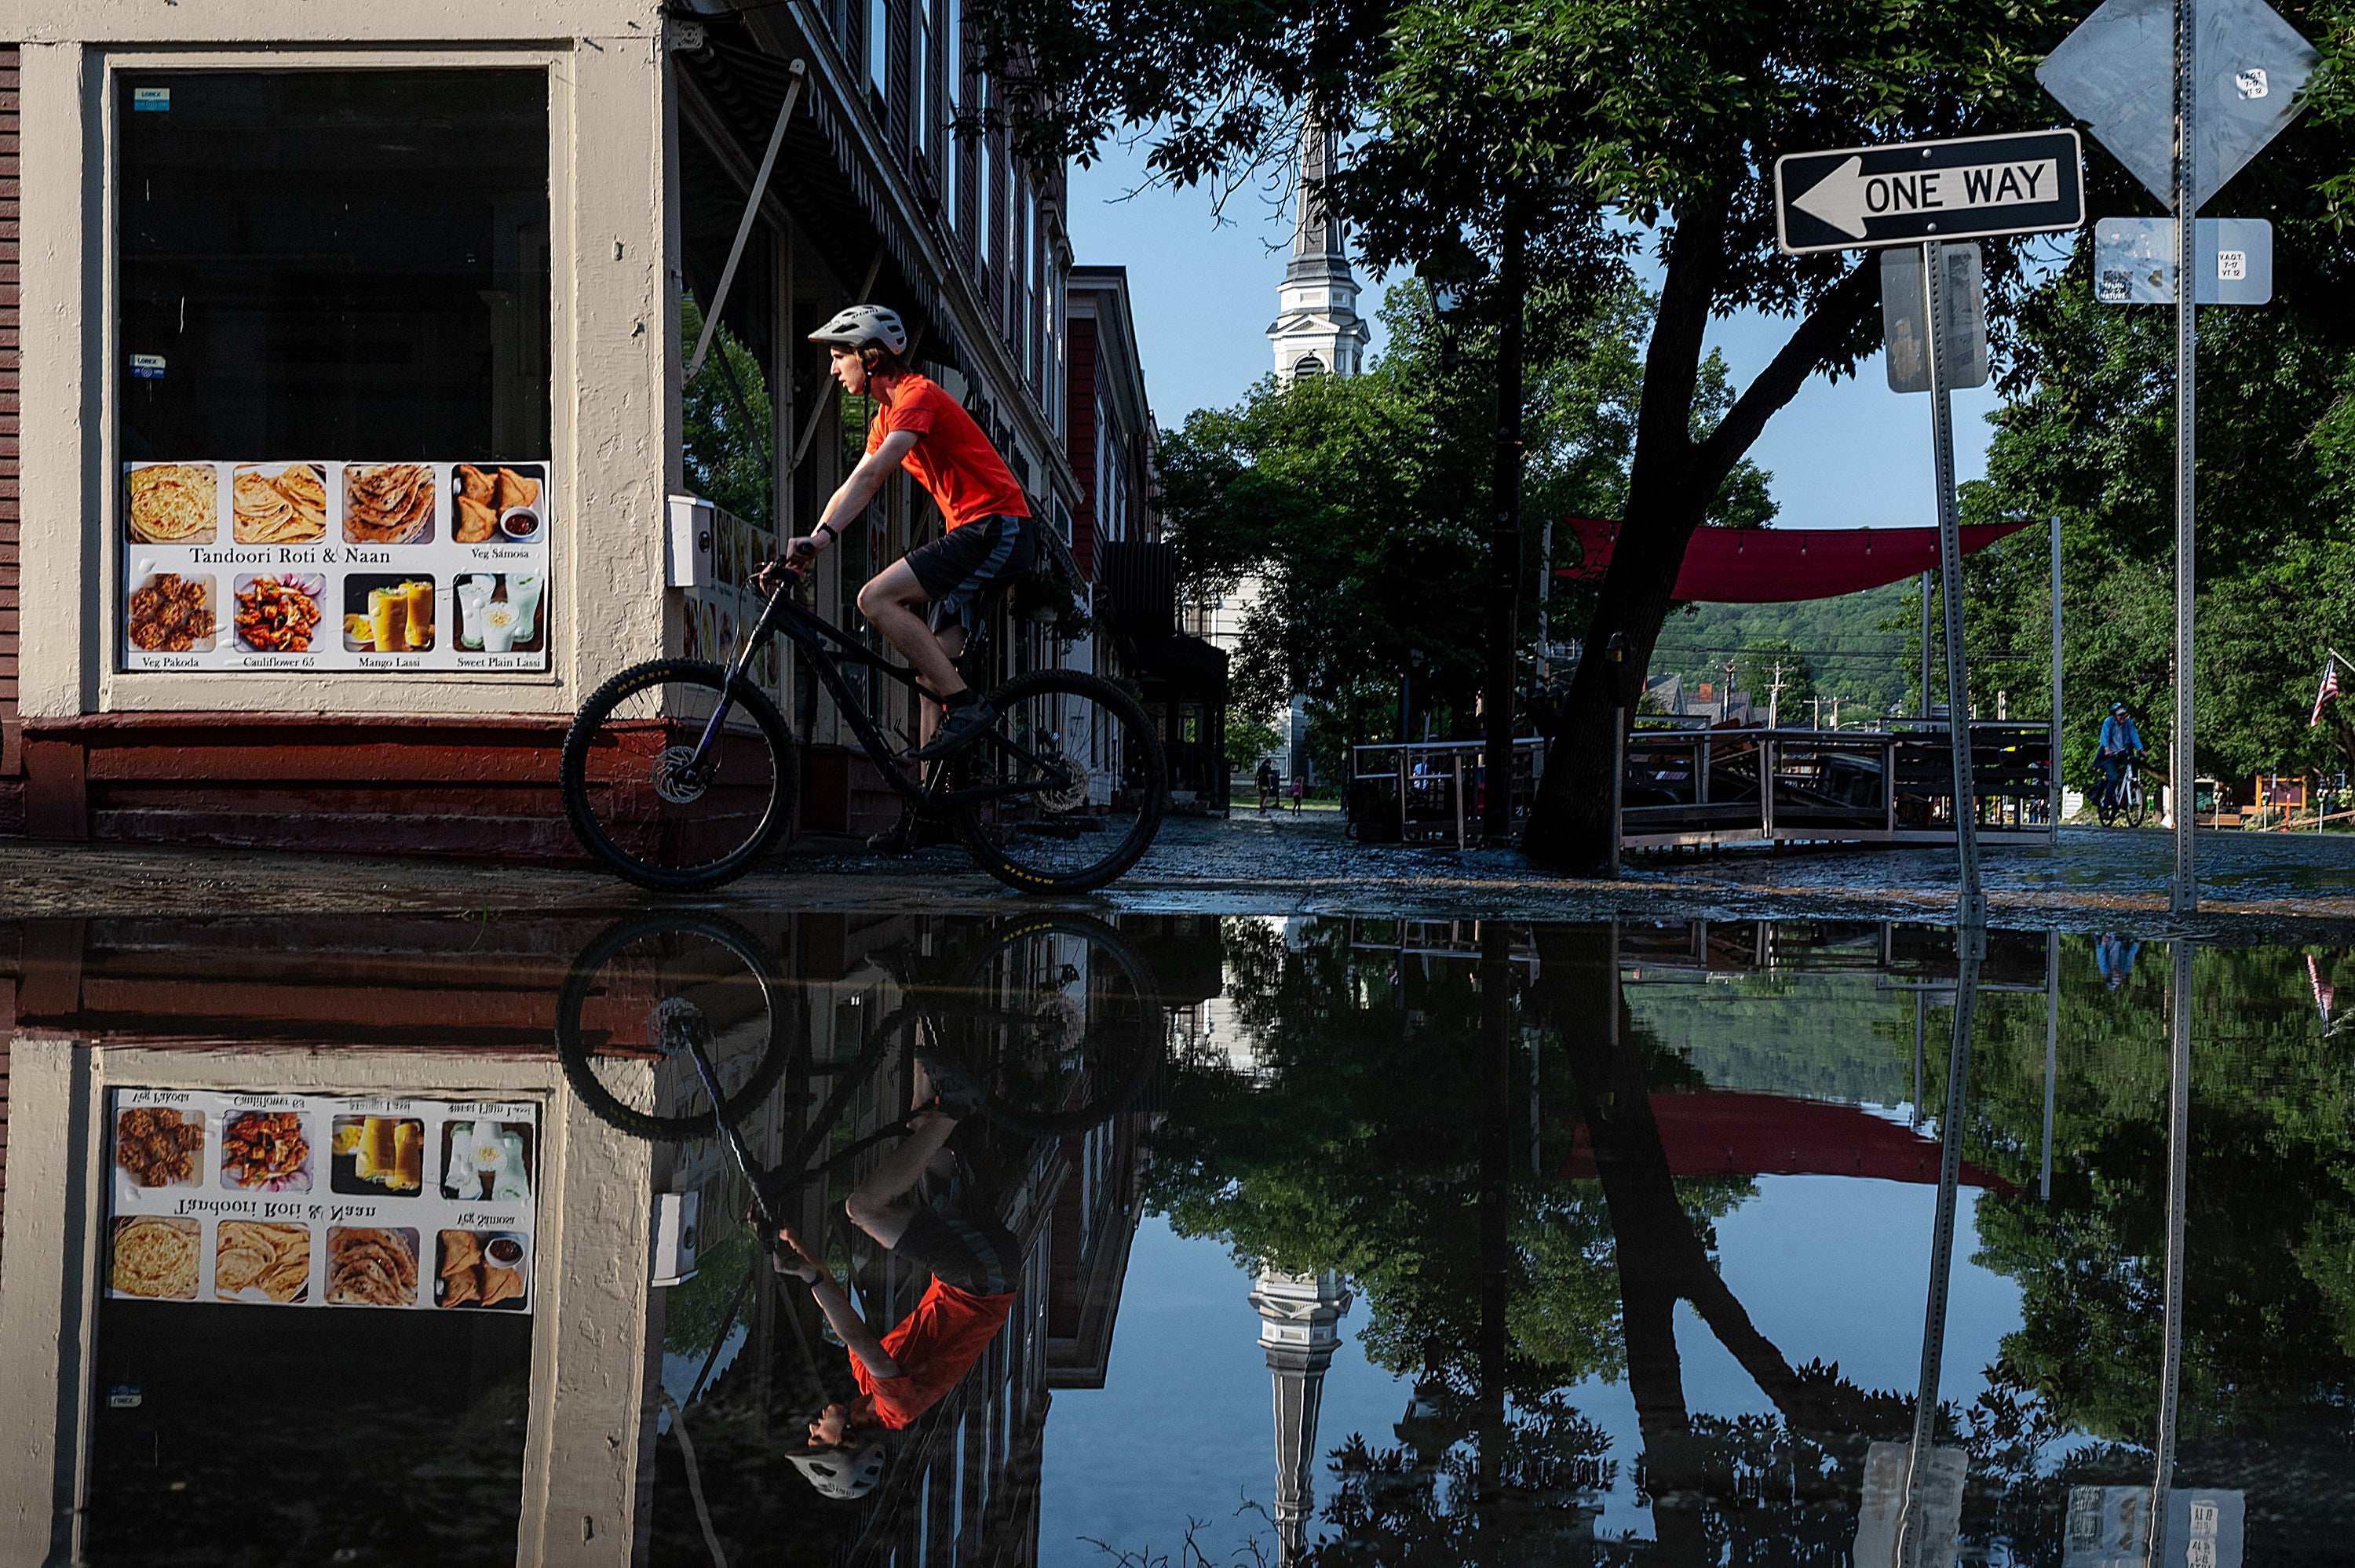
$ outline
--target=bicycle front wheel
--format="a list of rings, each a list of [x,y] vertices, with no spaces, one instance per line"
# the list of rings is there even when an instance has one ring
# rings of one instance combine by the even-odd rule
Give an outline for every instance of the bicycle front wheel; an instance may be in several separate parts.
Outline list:
[[[796,777],[791,732],[765,694],[712,663],[666,659],[640,664],[615,675],[587,700],[567,735],[560,764],[561,798],[581,846],[618,875],[656,891],[710,887],[742,874],[773,843],[789,821]],[[704,744],[725,693],[728,709],[717,732]]]
[[[1128,869],[1152,843],[1167,805],[1167,783],[1162,748],[1142,707],[1117,686],[1095,674],[1046,669],[1018,676],[990,694],[999,720],[954,766],[952,789],[964,796],[954,807],[957,830],[977,863],[1009,886],[1033,893],[1081,893],[1103,886]]]
[[[1134,1104],[1162,1063],[1167,1017],[1146,964],[1113,927],[1084,916],[1046,915],[1015,921],[993,932],[964,967],[959,990],[933,1004],[951,1057],[982,1075],[990,1095],[984,1110],[990,1119],[1030,1137],[1067,1137],[1084,1132]]]
[[[607,929],[575,959],[559,993],[555,1033],[559,1062],[573,1088],[595,1115],[626,1133],[650,1139],[682,1142],[746,1120],[796,1064],[807,1065],[791,987],[778,968],[770,946],[736,923],[709,915],[665,915],[627,919]],[[717,1107],[691,1056],[698,1048],[716,1077],[722,1101]]]
[[[2124,785],[2125,801],[2124,808],[2129,825],[2137,829],[2144,824],[2147,814],[2147,802],[2138,774],[2129,775]]]

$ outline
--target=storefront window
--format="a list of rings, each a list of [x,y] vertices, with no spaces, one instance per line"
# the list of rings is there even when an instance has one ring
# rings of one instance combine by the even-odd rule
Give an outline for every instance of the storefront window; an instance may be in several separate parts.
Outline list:
[[[137,670],[320,669],[441,671],[545,669],[553,607],[544,594],[550,534],[564,524],[565,497],[552,491],[548,85],[540,70],[158,71],[116,79],[120,362],[115,376],[123,484],[125,665]]]

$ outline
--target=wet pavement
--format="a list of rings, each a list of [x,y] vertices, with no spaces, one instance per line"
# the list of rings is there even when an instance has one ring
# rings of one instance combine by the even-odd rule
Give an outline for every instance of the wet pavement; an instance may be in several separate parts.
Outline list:
[[[0,1257],[0,1369],[19,1435],[0,1455],[0,1562],[123,1563],[1654,1563],[2326,1564],[2355,1562],[2355,949],[1999,927],[1978,951],[1936,926],[1855,919],[1421,920],[1392,915],[777,907],[612,913],[576,911],[136,913],[0,921],[0,992],[13,1014]],[[736,1221],[758,1195],[826,1271],[817,1287],[771,1267]],[[1268,854],[1342,854],[1305,823],[1267,826]]]
[[[1440,845],[1360,845],[1348,839],[1337,811],[1245,811],[1231,820],[1173,817],[1136,868],[1082,906],[1148,912],[1294,914],[1385,913],[1432,918],[1845,917],[1935,921],[1952,916],[1956,885],[1952,852],[1928,848],[1744,847],[1707,854],[1651,853],[1635,860],[1618,883],[1550,875],[1510,851],[1459,853]],[[647,902],[623,885],[593,870],[237,850],[0,842],[0,886],[9,909],[25,914],[95,915],[168,908],[195,912],[346,913],[362,908],[495,916],[527,910],[616,910]],[[2087,932],[2115,924],[2226,940],[2355,936],[2355,836],[2212,832],[2198,835],[2203,906],[2197,916],[2179,924],[2168,913],[2174,840],[2161,830],[2064,828],[2055,847],[1989,849],[1983,871],[1993,917],[2012,925]],[[685,902],[730,908],[993,910],[1021,904],[952,844],[898,858],[869,854],[858,842],[816,835],[794,845],[739,883]]]

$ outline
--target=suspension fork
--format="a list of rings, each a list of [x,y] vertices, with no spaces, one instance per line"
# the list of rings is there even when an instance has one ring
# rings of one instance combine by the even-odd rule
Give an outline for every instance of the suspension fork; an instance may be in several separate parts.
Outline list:
[[[735,662],[727,669],[718,704],[696,745],[687,766],[691,775],[699,777],[708,763],[734,705],[737,683],[748,680],[752,657],[773,634],[780,606],[791,587],[785,584],[767,601],[760,617],[745,635],[744,643]]]

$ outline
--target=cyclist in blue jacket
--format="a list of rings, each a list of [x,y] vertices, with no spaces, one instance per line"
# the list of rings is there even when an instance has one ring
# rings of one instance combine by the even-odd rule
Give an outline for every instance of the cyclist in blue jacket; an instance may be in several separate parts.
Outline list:
[[[2138,731],[2122,702],[2114,702],[2099,733],[2096,762],[2105,778],[2098,802],[2103,809],[2113,806],[2125,767],[2142,753],[2143,746]]]

